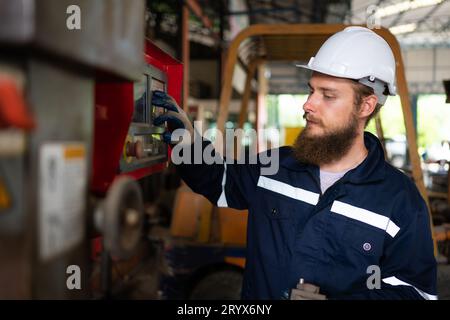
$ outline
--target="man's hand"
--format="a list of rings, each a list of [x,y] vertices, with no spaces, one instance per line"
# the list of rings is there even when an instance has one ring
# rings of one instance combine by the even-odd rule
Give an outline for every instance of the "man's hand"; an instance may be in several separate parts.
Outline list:
[[[173,130],[178,129],[184,129],[188,131],[183,137],[190,137],[191,141],[184,141],[185,138],[183,138],[183,143],[189,144],[193,142],[194,134],[194,130],[192,125],[188,117],[185,112],[181,109],[173,98],[169,95],[162,91],[154,90],[152,96],[152,105],[166,109],[168,111],[153,120],[153,125],[160,125],[166,122],[170,125],[171,132],[166,132],[163,134],[163,138],[166,143],[173,144],[179,143],[181,141],[172,141],[172,132]],[[190,136],[186,136],[188,132]]]
[[[318,293],[320,288],[314,285],[308,283],[304,283],[302,278],[295,289],[292,289],[291,293],[290,300],[326,300],[326,296],[325,295]]]

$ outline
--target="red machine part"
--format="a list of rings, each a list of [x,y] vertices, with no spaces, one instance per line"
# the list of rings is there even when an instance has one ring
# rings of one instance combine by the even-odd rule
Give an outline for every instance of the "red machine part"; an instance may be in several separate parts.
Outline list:
[[[5,75],[0,74],[0,128],[13,127],[28,130],[35,128],[35,122],[28,110],[24,98],[13,79]]]
[[[133,94],[133,82],[121,82],[117,81],[113,82],[104,81],[97,84],[95,90],[96,101],[95,112],[95,122],[93,156],[93,165],[91,185],[91,191],[96,194],[100,195],[104,195],[115,178],[120,175],[127,175],[132,177],[137,180],[163,170],[167,166],[163,162],[152,166],[121,174],[118,174],[119,162],[123,152],[123,148],[134,111]],[[145,62],[162,71],[167,77],[167,91],[181,106],[182,94],[182,83],[183,71],[182,64],[176,60],[147,40],[145,46]]]

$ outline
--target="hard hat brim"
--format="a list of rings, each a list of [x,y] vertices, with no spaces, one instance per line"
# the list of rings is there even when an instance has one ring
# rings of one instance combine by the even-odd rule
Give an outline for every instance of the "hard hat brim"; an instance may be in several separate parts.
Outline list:
[[[315,67],[311,67],[308,65],[297,64],[294,66],[312,71],[318,72],[323,74],[335,77],[343,78],[353,80],[359,80],[357,79],[351,78],[342,74],[331,72],[328,70],[323,70],[319,68]]]
[[[315,67],[312,67],[308,65],[300,64],[295,64],[295,66],[301,68],[316,72],[335,77],[353,80],[360,80],[357,78],[352,78],[345,75],[334,72],[330,72],[329,70],[323,70],[319,68]],[[393,85],[389,84],[388,86],[389,90],[389,95],[394,96],[396,95],[396,87]]]

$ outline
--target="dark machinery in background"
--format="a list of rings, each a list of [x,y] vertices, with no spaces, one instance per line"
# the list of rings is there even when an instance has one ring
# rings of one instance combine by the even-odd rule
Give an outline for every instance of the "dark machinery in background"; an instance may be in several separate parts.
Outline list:
[[[95,124],[93,166],[91,189],[97,208],[94,215],[96,228],[103,236],[93,240],[94,257],[100,257],[101,279],[100,291],[107,295],[122,295],[123,279],[120,279],[121,273],[130,274],[139,269],[145,278],[153,274],[153,281],[129,283],[129,287],[136,285],[147,293],[139,293],[142,298],[156,298],[158,267],[158,244],[144,241],[150,234],[151,220],[159,219],[153,210],[146,210],[144,204],[154,203],[166,186],[163,171],[168,165],[168,146],[163,142],[162,133],[167,129],[163,126],[154,126],[151,121],[165,110],[151,105],[152,90],[167,91],[181,105],[183,72],[181,64],[147,40],[145,44],[145,63],[138,82],[120,82],[109,79],[100,79],[95,86]],[[134,256],[135,261],[120,263],[121,259],[128,260]],[[105,272],[112,269],[117,274]]]
[[[0,299],[64,299],[113,297],[121,283],[131,280],[145,259],[156,265],[156,246],[145,238],[146,218],[144,200],[156,195],[145,191],[162,181],[161,171],[167,167],[168,150],[159,137],[165,128],[152,126],[152,119],[159,111],[150,105],[152,89],[165,89],[181,103],[182,66],[144,38],[145,1],[30,0],[30,1],[0,1]],[[67,22],[72,12],[67,9],[74,5],[79,8],[81,30],[69,28]],[[145,297],[154,297],[155,292],[149,292]],[[153,274],[146,271],[146,276],[151,278]]]

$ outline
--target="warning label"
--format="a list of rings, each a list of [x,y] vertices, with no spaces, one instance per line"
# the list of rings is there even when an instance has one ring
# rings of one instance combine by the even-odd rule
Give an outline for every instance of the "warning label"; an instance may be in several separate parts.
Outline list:
[[[41,146],[40,152],[39,175],[39,226],[40,256],[41,260],[47,260],[69,249],[80,242],[84,237],[85,223],[84,218],[87,176],[86,150],[83,143],[48,143]]]

